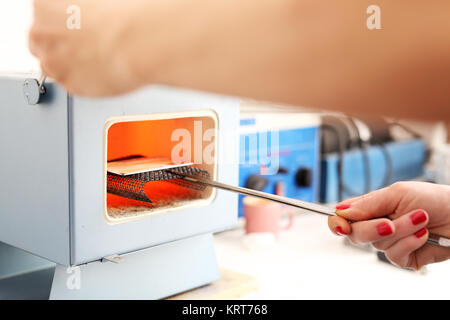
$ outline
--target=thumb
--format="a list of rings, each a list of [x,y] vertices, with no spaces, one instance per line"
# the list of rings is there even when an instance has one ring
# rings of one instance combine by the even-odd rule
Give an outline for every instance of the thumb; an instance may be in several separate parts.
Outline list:
[[[400,193],[391,186],[374,191],[367,194],[341,203],[336,206],[336,214],[348,220],[358,221],[371,219],[374,218],[386,216],[394,213],[402,197]]]

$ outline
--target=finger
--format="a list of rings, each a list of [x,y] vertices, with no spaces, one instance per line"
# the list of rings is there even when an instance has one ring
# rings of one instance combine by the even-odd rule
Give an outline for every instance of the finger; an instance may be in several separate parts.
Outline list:
[[[336,235],[348,235],[352,232],[352,228],[349,222],[343,218],[338,216],[328,217],[328,225],[331,231]]]
[[[338,215],[343,217],[348,220],[359,221],[385,216],[394,213],[401,200],[405,190],[401,188],[401,184],[394,184],[392,186],[374,191],[358,198],[354,199],[350,202],[344,202],[336,206],[336,211]]]
[[[358,244],[362,244],[371,243],[394,235],[395,231],[395,227],[394,223],[390,220],[386,218],[380,218],[367,221],[363,221],[352,223],[352,232],[349,236],[349,239],[353,242]]]
[[[65,83],[66,78],[70,75],[72,75],[71,69],[73,69],[67,61],[65,55],[59,51],[61,50],[56,49],[50,54],[46,54],[40,59],[41,69],[45,75],[52,78],[60,83]]]
[[[413,234],[423,228],[428,224],[429,218],[428,214],[423,210],[416,210],[412,212],[405,215],[401,216],[393,221],[395,228],[395,235],[387,239],[384,239],[377,242],[373,243],[374,247],[379,250],[384,251],[388,249],[398,241]]]
[[[55,79],[57,82],[61,80],[57,78],[59,77],[55,77],[55,76],[51,71],[51,70],[47,68],[47,66],[43,63],[41,61],[40,66],[40,67],[42,74],[49,78]]]
[[[450,248],[447,248],[431,244],[427,244],[422,247],[415,252],[416,259],[415,260],[416,264],[413,268],[419,269],[425,265],[433,263],[438,263],[450,259]]]
[[[37,31],[32,28],[29,33],[28,40],[28,47],[30,52],[39,59],[46,55],[53,54],[57,51],[64,47],[59,45],[63,38],[60,36],[54,34],[42,32],[43,31]]]
[[[386,257],[393,263],[398,266],[404,268],[417,268],[416,256],[412,253],[420,248],[426,243],[428,236],[428,230],[425,228],[423,228],[414,234],[404,238],[400,240],[393,245],[387,250],[385,252]]]
[[[35,57],[39,58],[41,50],[41,48],[39,44],[40,40],[40,35],[39,35],[32,29],[29,34],[28,41],[28,46],[29,50]]]
[[[356,201],[364,197],[365,196],[367,196],[367,194],[359,196],[358,196],[351,198],[345,200],[337,204],[336,207],[337,209],[340,208],[344,209],[348,207],[348,205],[350,205]]]

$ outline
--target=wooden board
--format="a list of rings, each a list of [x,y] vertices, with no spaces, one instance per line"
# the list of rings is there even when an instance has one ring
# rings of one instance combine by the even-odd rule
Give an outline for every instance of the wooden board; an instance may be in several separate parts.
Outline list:
[[[236,299],[246,294],[256,291],[258,288],[258,284],[256,278],[248,275],[237,272],[224,269],[220,269],[221,276],[219,280],[205,286],[168,298],[167,300],[223,300]]]
[[[192,163],[187,163],[177,164],[173,163],[170,159],[166,158],[156,158],[139,157],[131,159],[120,160],[108,162],[107,167],[107,171],[114,174],[125,176],[140,173],[173,168],[188,165],[192,165]]]

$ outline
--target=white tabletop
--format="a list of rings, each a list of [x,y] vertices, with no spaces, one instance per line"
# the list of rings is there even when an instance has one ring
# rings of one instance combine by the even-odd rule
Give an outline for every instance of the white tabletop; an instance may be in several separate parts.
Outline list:
[[[257,278],[259,285],[259,291],[241,297],[245,299],[450,299],[450,261],[428,266],[418,272],[401,269],[384,262],[379,261],[373,249],[355,247],[346,243],[343,238],[332,235],[328,229],[326,217],[312,214],[300,214],[296,218],[293,228],[281,234],[275,247],[258,251],[250,251],[244,244],[244,232],[242,220],[239,228],[215,235],[215,242],[218,261],[220,267],[248,274]]]

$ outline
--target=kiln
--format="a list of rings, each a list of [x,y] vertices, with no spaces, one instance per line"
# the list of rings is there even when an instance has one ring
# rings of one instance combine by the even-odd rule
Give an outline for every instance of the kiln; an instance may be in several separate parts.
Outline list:
[[[214,253],[212,233],[232,227],[237,221],[237,198],[235,194],[210,188],[202,192],[180,192],[183,186],[167,183],[153,184],[149,197],[151,201],[141,201],[109,192],[107,165],[115,160],[132,158],[137,156],[149,158],[172,158],[174,150],[184,160],[192,160],[194,166],[209,173],[212,178],[233,185],[238,183],[238,152],[239,100],[221,96],[157,86],[149,87],[126,96],[104,99],[91,99],[72,96],[55,83],[46,83],[46,94],[40,94],[38,80],[17,76],[0,77],[0,180],[0,241],[8,245],[2,245],[4,259],[0,264],[0,287],[6,288],[11,281],[47,270],[53,275],[50,298],[161,298],[209,283],[219,277]],[[14,253],[14,247],[43,258],[23,257],[25,253]],[[198,153],[210,155],[208,160],[197,157]],[[223,130],[227,131],[226,142],[222,137]],[[47,261],[55,262],[55,267]]]

